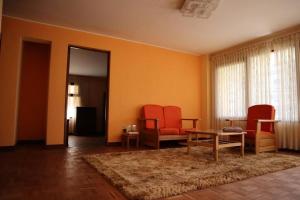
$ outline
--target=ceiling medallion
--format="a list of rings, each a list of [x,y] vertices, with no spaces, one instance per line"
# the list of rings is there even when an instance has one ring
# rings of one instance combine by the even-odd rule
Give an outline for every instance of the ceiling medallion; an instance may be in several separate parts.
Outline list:
[[[206,19],[209,18],[212,12],[212,11],[216,9],[220,1],[221,0],[185,0],[185,1],[181,9],[181,11],[183,14],[183,16],[192,17],[198,16],[197,17]]]

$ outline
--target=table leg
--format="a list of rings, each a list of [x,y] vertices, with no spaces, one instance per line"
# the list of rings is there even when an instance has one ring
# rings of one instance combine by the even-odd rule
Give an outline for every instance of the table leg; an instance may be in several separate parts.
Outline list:
[[[130,138],[131,137],[127,136],[127,149],[129,149],[130,143]]]
[[[219,147],[219,136],[217,135],[215,136],[214,137],[214,142],[213,147],[214,153],[215,161],[218,161],[218,157]]]
[[[191,135],[193,135],[189,133],[188,135],[187,144],[187,152],[189,155],[190,151],[191,145],[190,147],[191,143]]]
[[[125,142],[126,138],[125,135],[122,135],[122,147],[125,147]]]
[[[139,148],[139,135],[137,135],[136,140],[136,147]]]
[[[244,159],[244,155],[245,141],[245,134],[242,134],[241,137],[241,148],[240,146],[241,150],[240,148],[241,152],[241,155]]]

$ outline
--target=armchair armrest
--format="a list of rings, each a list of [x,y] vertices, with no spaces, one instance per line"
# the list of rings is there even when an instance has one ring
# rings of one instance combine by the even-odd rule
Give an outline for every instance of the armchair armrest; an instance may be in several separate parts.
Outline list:
[[[183,118],[180,120],[189,120],[198,121],[200,119],[194,118]]]
[[[141,143],[142,145],[147,144],[153,146],[155,146],[158,150],[160,145],[160,141],[159,136],[160,136],[159,125],[159,119],[157,118],[140,118],[139,121],[141,121],[143,125],[140,127],[143,127],[141,131]],[[147,130],[146,128],[145,130],[145,123],[148,121],[154,121],[154,126],[153,130],[152,128]]]
[[[182,118],[181,121],[193,121],[193,128],[196,128],[197,124],[197,121],[200,119],[194,118]]]
[[[273,129],[275,124],[275,123],[280,122],[280,120],[276,120],[264,119],[257,119],[257,132],[258,134],[261,130],[261,124],[264,123],[272,123]]]
[[[155,121],[155,120],[159,121],[159,119],[157,118],[139,118],[139,120],[144,121],[151,120]]]
[[[261,131],[262,123],[272,123],[273,131],[274,129],[274,127],[275,123],[280,122],[280,120],[276,120],[264,119],[257,119],[256,122],[257,120],[256,131],[256,142],[258,141],[258,137],[259,137]]]
[[[257,122],[264,123],[276,123],[280,122],[280,120],[276,120],[262,119],[258,119]]]
[[[159,119],[157,118],[141,118],[138,120],[142,121],[146,121],[144,122],[149,121],[154,121],[154,125],[155,129],[158,129],[159,127]]]

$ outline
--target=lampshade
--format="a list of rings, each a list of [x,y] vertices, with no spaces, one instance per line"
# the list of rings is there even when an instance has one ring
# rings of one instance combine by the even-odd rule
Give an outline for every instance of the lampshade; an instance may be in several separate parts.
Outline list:
[[[76,85],[72,82],[68,87],[68,95],[71,96],[78,95],[79,93],[79,89],[78,85]]]

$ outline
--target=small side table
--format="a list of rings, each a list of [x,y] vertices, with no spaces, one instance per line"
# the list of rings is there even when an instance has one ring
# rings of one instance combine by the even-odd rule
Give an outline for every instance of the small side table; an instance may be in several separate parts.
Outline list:
[[[132,139],[136,140],[136,147],[139,148],[139,136],[140,136],[139,132],[125,132],[127,133],[123,133],[122,136],[122,146],[125,146],[126,143],[127,150],[130,146],[130,140]]]

